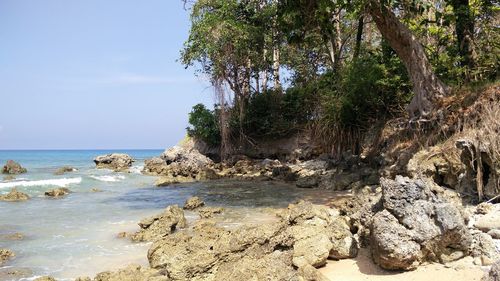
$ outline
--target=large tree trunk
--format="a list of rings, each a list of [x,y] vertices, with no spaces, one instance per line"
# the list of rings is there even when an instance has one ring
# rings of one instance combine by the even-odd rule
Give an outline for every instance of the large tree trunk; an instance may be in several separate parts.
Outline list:
[[[369,0],[368,10],[382,35],[398,55],[405,65],[413,85],[414,97],[407,109],[411,118],[422,117],[429,117],[440,103],[442,99],[448,92],[448,88],[434,73],[422,46],[411,32],[405,25],[401,23],[392,11],[380,3],[380,0]]]

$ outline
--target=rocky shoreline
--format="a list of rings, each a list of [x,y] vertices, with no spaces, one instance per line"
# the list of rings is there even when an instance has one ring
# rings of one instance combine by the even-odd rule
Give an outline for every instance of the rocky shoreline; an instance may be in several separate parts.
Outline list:
[[[206,206],[201,197],[187,198],[184,207],[169,206],[160,214],[142,220],[138,223],[140,230],[134,233],[119,233],[119,237],[127,237],[133,242],[152,242],[147,255],[150,267],[130,266],[120,270],[99,273],[94,278],[80,277],[75,280],[267,280],[330,280],[318,270],[330,260],[355,258],[361,248],[370,251],[373,262],[383,269],[405,271],[412,270],[429,263],[447,264],[470,256],[475,266],[491,267],[484,280],[497,280],[500,255],[500,204],[483,203],[476,206],[465,201],[458,192],[438,185],[433,179],[416,172],[413,178],[398,175],[394,177],[384,176],[385,171],[359,157],[346,154],[341,161],[334,161],[325,157],[309,160],[296,160],[288,162],[266,159],[251,159],[241,156],[224,163],[215,163],[192,147],[177,146],[167,150],[159,157],[146,160],[142,173],[158,177],[157,186],[166,186],[187,182],[221,180],[267,181],[272,180],[289,182],[299,188],[316,188],[350,192],[351,196],[337,202],[332,206],[315,205],[303,200],[277,212],[275,222],[252,226],[244,225],[235,229],[227,229],[218,225],[216,217],[219,213],[232,211],[215,206]],[[96,167],[111,169],[118,172],[127,172],[134,160],[126,154],[111,154],[95,158]],[[13,190],[9,194],[1,196],[3,201],[20,201],[30,199],[26,194]],[[197,222],[188,224],[184,216],[184,210],[197,211],[200,218]],[[46,196],[55,197],[63,196],[71,192],[64,188],[45,192]],[[2,262],[16,256],[9,250],[2,249]],[[18,171],[24,169],[14,162],[8,162]],[[61,172],[71,172],[71,168],[62,167]]]

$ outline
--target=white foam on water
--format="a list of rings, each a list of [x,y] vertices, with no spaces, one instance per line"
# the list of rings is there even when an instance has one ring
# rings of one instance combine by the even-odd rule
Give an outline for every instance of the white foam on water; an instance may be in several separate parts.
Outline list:
[[[36,180],[32,180],[34,181],[26,180],[19,180],[17,181],[0,183],[0,189],[5,188],[21,187],[42,186],[47,186],[47,185],[51,186],[66,187],[71,184],[79,184],[82,180],[81,176],[76,178],[66,178],[58,179]]]
[[[142,174],[141,170],[142,171],[144,167],[145,166],[131,166],[133,167],[129,167],[131,168],[129,169],[131,173],[140,174]]]
[[[92,178],[100,181],[107,182],[117,182],[122,180],[126,178],[125,177],[124,175],[105,175],[101,176],[89,176]]]

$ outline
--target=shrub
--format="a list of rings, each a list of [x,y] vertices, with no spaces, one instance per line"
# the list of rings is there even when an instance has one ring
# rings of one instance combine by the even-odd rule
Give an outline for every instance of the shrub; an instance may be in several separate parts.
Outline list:
[[[215,146],[220,144],[221,138],[218,123],[218,119],[216,115],[216,111],[207,109],[203,104],[198,104],[193,107],[191,112],[189,114],[189,121],[190,127],[186,128],[187,132],[189,136],[203,141],[210,145]]]

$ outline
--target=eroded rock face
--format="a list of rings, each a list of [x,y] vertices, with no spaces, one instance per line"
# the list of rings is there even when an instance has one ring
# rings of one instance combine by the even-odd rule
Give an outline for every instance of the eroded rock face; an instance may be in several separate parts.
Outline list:
[[[183,207],[183,209],[188,210],[194,210],[201,207],[205,205],[205,204],[199,197],[195,196],[196,197],[192,197],[187,200],[186,201]]]
[[[27,169],[22,167],[20,164],[12,160],[8,160],[6,164],[3,166],[2,173],[4,174],[8,174],[13,175],[25,173],[27,172]]]
[[[164,237],[169,235],[174,232],[178,228],[185,228],[187,225],[183,210],[176,205],[174,205],[166,208],[162,213],[143,220],[138,223],[141,228],[141,230],[131,236],[132,240],[137,242],[144,241],[153,241]]]
[[[128,171],[129,167],[131,167],[133,162],[134,162],[133,158],[126,154],[112,153],[114,154],[110,154],[98,156],[94,159],[97,168],[110,169],[115,171],[120,172]]]
[[[26,194],[22,192],[17,191],[17,189],[13,188],[10,192],[4,195],[0,195],[0,201],[14,202],[25,201],[30,199],[30,197]]]
[[[61,197],[68,195],[71,191],[67,188],[56,188],[58,189],[54,189],[49,191],[44,192],[45,196],[52,197],[56,198]]]
[[[15,257],[15,253],[8,249],[0,249],[0,265],[4,264],[6,262],[11,259]]]
[[[246,226],[233,230],[229,230],[215,226],[214,222],[202,221],[197,224],[190,233],[182,232],[176,232],[154,242],[148,252],[148,257],[151,267],[161,271],[173,280],[307,280],[300,274],[317,275],[314,268],[324,265],[329,256],[341,258],[355,255],[357,250],[355,239],[349,230],[349,226],[346,219],[330,208],[305,202],[301,202],[295,205],[291,205],[280,214],[281,218],[279,222],[250,227]],[[298,271],[294,268],[306,268],[311,267],[307,270]]]
[[[371,238],[372,254],[375,262],[385,269],[404,270],[414,270],[422,261],[449,261],[450,257],[463,255],[454,255],[455,252],[469,253],[472,238],[458,209],[452,205],[441,200],[421,181],[397,176],[396,180],[382,179],[382,200],[383,210],[375,215],[371,222]]]

